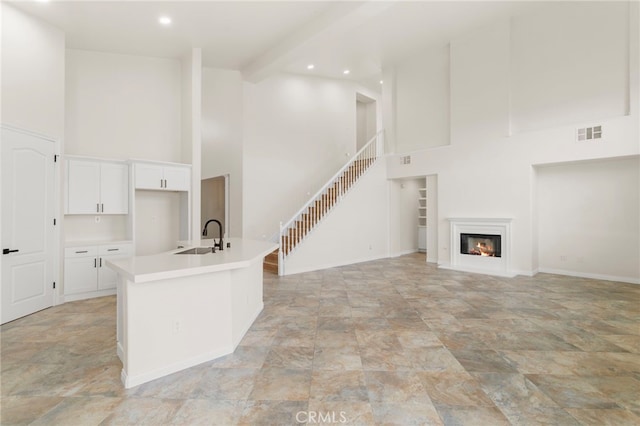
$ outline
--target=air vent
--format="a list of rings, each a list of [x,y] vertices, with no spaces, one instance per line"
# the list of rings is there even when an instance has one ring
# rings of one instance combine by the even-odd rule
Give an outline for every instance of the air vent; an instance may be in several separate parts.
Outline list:
[[[585,141],[597,139],[602,139],[602,125],[597,126],[582,128],[577,128],[576,139],[578,141]]]
[[[411,156],[402,156],[401,159],[401,163],[402,165],[406,165],[411,164]]]

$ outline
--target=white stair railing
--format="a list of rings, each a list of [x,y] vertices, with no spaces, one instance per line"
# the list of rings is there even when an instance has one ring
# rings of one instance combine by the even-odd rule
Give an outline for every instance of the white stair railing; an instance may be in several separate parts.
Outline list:
[[[331,210],[356,182],[360,176],[366,172],[376,159],[384,154],[384,130],[381,130],[372,138],[314,195],[303,206],[290,220],[285,223],[280,222],[278,258],[279,275],[284,275],[284,260],[306,237],[320,222],[327,213]]]

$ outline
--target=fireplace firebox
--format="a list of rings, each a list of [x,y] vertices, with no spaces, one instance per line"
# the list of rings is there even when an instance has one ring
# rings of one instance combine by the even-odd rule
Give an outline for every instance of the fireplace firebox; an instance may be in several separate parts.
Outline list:
[[[488,257],[501,257],[501,235],[480,234],[464,233],[460,233],[460,254],[483,256]]]

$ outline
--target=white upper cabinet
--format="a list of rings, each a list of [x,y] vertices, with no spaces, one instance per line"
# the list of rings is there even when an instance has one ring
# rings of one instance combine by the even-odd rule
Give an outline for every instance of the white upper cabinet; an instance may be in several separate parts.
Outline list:
[[[101,166],[101,183],[100,187],[101,201],[101,213],[108,214],[127,214],[128,210],[129,196],[128,192],[129,182],[129,169],[127,164],[103,163]]]
[[[128,195],[129,177],[128,164],[121,162],[117,162],[81,159],[67,159],[67,171],[66,176],[67,188],[67,199],[65,214],[128,214]]]
[[[144,163],[134,162],[135,184],[135,189],[142,189],[178,191],[189,191],[191,184],[191,168],[187,165],[168,165]]]

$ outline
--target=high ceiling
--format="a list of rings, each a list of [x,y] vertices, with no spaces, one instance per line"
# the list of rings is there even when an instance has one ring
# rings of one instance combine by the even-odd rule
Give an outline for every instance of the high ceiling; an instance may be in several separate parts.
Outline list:
[[[526,12],[537,5],[524,1],[499,2],[481,1],[194,1],[132,1],[128,0],[94,1],[35,1],[8,1],[26,12],[52,24],[65,32],[67,47],[116,53],[178,58],[194,47],[202,48],[203,66],[240,70],[248,81],[257,81],[273,72],[282,71],[310,74],[333,78],[347,78],[366,84],[379,80],[382,67],[400,59],[425,46],[445,43],[456,35],[499,19]],[[164,15],[171,17],[172,23],[166,27],[158,24],[158,18]],[[307,64],[315,64],[314,70],[307,70]],[[342,74],[345,69],[351,70],[348,75]]]

